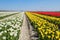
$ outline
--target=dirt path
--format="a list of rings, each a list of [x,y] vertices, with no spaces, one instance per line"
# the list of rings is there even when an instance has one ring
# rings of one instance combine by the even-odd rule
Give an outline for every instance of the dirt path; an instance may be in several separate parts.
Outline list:
[[[21,28],[20,36],[19,40],[32,40],[30,38],[28,26],[27,20],[25,14],[24,17],[23,24]]]
[[[34,28],[31,24],[28,18],[27,17],[28,25],[29,31],[31,40],[38,40],[38,35]]]

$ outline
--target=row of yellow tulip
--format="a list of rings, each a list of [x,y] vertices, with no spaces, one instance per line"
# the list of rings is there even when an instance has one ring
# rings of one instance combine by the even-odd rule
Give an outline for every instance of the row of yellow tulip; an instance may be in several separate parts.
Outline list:
[[[47,21],[41,18],[36,16],[29,12],[26,12],[27,17],[30,19],[31,23],[33,23],[33,25],[36,29],[39,35],[37,36],[39,36],[39,40],[60,40],[60,31],[58,30],[58,26],[54,24],[50,23]]]

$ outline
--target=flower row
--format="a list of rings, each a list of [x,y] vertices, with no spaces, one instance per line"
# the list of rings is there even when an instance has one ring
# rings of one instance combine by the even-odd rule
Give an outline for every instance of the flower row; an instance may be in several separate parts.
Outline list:
[[[0,40],[18,40],[19,39],[20,29],[20,28],[22,24],[23,18],[23,14],[22,13],[18,13],[20,14],[16,15],[9,19],[9,18],[0,22]]]
[[[36,13],[31,13],[42,18],[54,24],[58,24],[56,25],[60,26],[60,18],[50,16],[38,14]]]
[[[14,15],[18,13],[19,12],[0,12],[0,19],[1,19]]]

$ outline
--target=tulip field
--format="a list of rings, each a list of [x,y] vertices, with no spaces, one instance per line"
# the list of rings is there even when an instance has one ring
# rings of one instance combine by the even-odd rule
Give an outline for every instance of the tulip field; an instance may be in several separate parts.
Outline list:
[[[38,34],[39,38],[38,40],[60,40],[60,18],[55,17],[51,16],[43,15],[37,13],[31,12],[26,12],[26,14],[31,23],[31,24],[34,28],[34,30],[35,28]]]
[[[25,12],[0,12],[0,40],[60,40],[60,17],[59,12],[37,12],[27,11]],[[50,15],[50,13],[51,13],[51,14]],[[52,15],[52,13],[53,13],[53,14]],[[54,15],[54,13],[55,13],[55,14]]]
[[[5,19],[0,21],[0,40],[18,40],[19,39],[20,29],[21,25],[22,27],[23,17],[23,13],[18,13],[18,14],[13,16],[10,18]],[[8,14],[9,14],[9,13],[8,12]],[[6,15],[6,14],[5,13],[5,15]]]

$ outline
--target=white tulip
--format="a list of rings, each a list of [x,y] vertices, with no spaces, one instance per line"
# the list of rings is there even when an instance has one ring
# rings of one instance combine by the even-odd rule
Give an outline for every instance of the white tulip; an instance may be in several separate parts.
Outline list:
[[[7,29],[11,31],[11,32],[15,30],[12,28]]]
[[[16,24],[15,27],[16,28],[18,28],[20,26]]]
[[[0,27],[0,31],[2,28],[3,27]]]
[[[4,32],[7,33],[6,29]]]
[[[14,37],[18,36],[17,35],[17,33],[14,33]]]
[[[8,25],[3,26],[6,28],[7,26]]]
[[[5,23],[2,24],[5,25]]]
[[[11,25],[11,22],[7,22],[8,25]]]
[[[14,34],[14,32],[10,32],[10,35],[13,36]]]
[[[0,32],[0,37],[2,34],[2,32]]]
[[[3,39],[6,39],[5,35],[4,37],[3,35]]]
[[[2,26],[4,25],[0,24],[1,27],[4,27]]]

